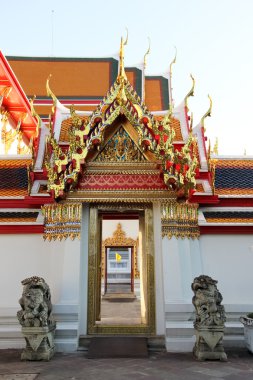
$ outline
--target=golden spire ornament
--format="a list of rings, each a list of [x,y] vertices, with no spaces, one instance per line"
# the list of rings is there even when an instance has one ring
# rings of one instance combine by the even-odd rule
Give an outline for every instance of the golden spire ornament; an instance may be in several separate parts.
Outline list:
[[[212,103],[213,105],[212,99],[210,95],[208,95],[209,101],[210,102],[208,110],[206,112],[201,119],[201,124],[203,127],[205,131],[205,125],[204,125],[206,117],[211,117],[212,109]]]
[[[126,28],[127,34],[125,41],[124,41],[122,36],[121,38],[120,50],[119,55],[119,70],[118,79],[119,81],[123,79],[127,79],[126,76],[124,65],[124,46],[127,45],[128,41],[128,31]]]

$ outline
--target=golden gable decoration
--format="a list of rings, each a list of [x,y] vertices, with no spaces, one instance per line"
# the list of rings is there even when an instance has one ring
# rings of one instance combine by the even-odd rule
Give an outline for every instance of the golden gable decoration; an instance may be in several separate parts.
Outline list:
[[[105,147],[102,151],[97,157],[94,161],[97,162],[103,162],[107,161],[114,162],[142,162],[146,160],[143,154],[140,150],[135,144],[123,127],[121,126],[119,129],[108,142]]]

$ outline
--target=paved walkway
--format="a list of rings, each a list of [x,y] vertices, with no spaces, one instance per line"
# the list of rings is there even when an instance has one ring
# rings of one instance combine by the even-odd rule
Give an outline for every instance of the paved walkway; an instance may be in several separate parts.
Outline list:
[[[228,362],[198,362],[192,358],[192,354],[153,353],[146,359],[87,359],[84,353],[80,352],[69,354],[57,354],[52,358],[50,362],[20,362],[20,350],[0,350],[0,380],[67,380],[178,380],[253,380],[253,356],[247,350],[227,351],[228,357]]]

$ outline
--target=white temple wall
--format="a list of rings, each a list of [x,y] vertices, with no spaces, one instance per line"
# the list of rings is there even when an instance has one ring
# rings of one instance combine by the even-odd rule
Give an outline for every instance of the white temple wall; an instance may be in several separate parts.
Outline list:
[[[0,289],[1,294],[0,301],[1,307],[13,307],[18,306],[18,301],[21,296],[23,288],[21,281],[26,278],[36,275],[44,278],[50,287],[52,296],[52,304],[71,302],[72,303],[78,303],[79,279],[79,262],[80,242],[77,240],[72,242],[68,240],[60,242],[44,242],[41,234],[21,234],[19,235],[0,235],[0,242],[1,246],[0,257],[1,262]]]
[[[164,237],[162,241],[163,261],[164,284],[165,300],[165,304],[191,303],[192,294],[191,287],[192,280],[198,275],[202,274],[202,260],[200,252],[199,241],[195,240],[184,239],[173,237],[170,240],[168,237]]]
[[[218,287],[223,297],[223,304],[252,304],[253,309],[252,284],[253,252],[253,235],[203,235],[200,239],[200,246],[203,263],[203,273],[212,277],[218,281]]]
[[[21,328],[17,320],[16,314],[20,307],[18,302],[22,294],[23,288],[21,281],[27,277],[36,276],[43,277],[48,284],[51,290],[54,316],[57,322],[56,341],[59,350],[73,350],[77,348],[78,341],[77,336],[79,289],[80,245],[78,240],[73,241],[67,240],[66,241],[44,242],[42,234],[24,234],[8,235],[0,235],[0,260],[1,264],[0,269],[0,348],[19,348],[24,346],[24,340],[21,334]],[[67,333],[68,339],[63,338]]]
[[[0,255],[1,264],[0,287],[0,303],[1,307],[18,307],[18,301],[21,296],[23,288],[21,281],[26,278],[35,275],[43,277],[49,282],[50,270],[49,260],[50,262],[51,249],[45,249],[45,245],[43,240],[42,235],[24,234],[18,234],[16,235],[0,235],[0,242],[1,246]]]
[[[160,237],[159,212],[154,208],[154,228],[155,262],[157,333],[162,335],[165,327],[166,334],[166,345],[168,351],[191,351],[195,339],[193,329],[194,309],[191,302],[192,296],[191,284],[194,278],[201,274],[209,275],[218,281],[218,287],[223,297],[223,302],[227,315],[227,332],[225,336],[225,345],[243,346],[243,330],[239,320],[240,315],[253,310],[252,283],[253,253],[253,235],[202,235],[199,240],[178,239],[174,237],[170,239]],[[26,278],[35,275],[43,277],[50,286],[54,308],[54,314],[57,321],[56,341],[58,350],[72,351],[77,349],[79,335],[85,335],[87,323],[87,283],[88,261],[88,208],[83,215],[86,228],[83,228],[81,241],[75,240],[44,242],[41,234],[0,235],[0,348],[18,348],[24,346],[24,342],[16,316],[16,312],[20,308],[18,301],[21,296],[23,288],[20,282]],[[123,229],[128,237],[135,239],[138,228],[138,221],[120,220]],[[103,238],[111,237],[117,226],[118,220],[106,221],[103,231]]]
[[[239,317],[253,310],[252,283],[253,253],[253,235],[202,235],[199,240],[177,239],[174,237],[170,239],[166,237],[162,240],[163,254],[163,263],[165,303],[166,337],[166,347],[168,351],[192,351],[195,340],[193,325],[195,314],[192,299],[193,293],[191,289],[191,284],[194,278],[201,274],[208,275],[218,281],[218,288],[222,294],[227,318],[224,342],[225,347],[244,347],[243,327],[239,321]]]
[[[253,304],[252,291],[253,245],[253,236],[249,235],[202,235],[199,240],[177,239],[173,236],[170,240],[166,237],[162,240],[163,252],[163,265],[164,275],[165,303],[191,303],[192,294],[191,285],[193,278],[201,274],[209,275],[218,281],[218,287],[223,296],[224,303],[231,304]]]

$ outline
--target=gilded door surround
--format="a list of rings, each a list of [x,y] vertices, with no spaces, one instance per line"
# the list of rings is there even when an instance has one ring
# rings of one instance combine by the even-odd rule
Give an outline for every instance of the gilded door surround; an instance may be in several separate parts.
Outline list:
[[[100,288],[99,267],[100,243],[98,238],[100,227],[99,212],[104,209],[108,209],[108,203],[105,207],[101,204],[94,204],[90,206],[89,238],[88,261],[88,334],[108,334],[129,335],[136,334],[155,335],[155,294],[154,271],[154,247],[153,224],[153,207],[151,203],[149,204],[139,204],[134,207],[131,204],[129,208],[125,205],[125,210],[134,209],[138,211],[143,222],[143,251],[144,263],[142,276],[144,283],[144,295],[146,306],[145,323],[134,325],[104,325],[100,323],[95,323],[98,319],[98,299],[98,286]],[[120,211],[121,207],[114,204],[112,208],[115,211]]]

